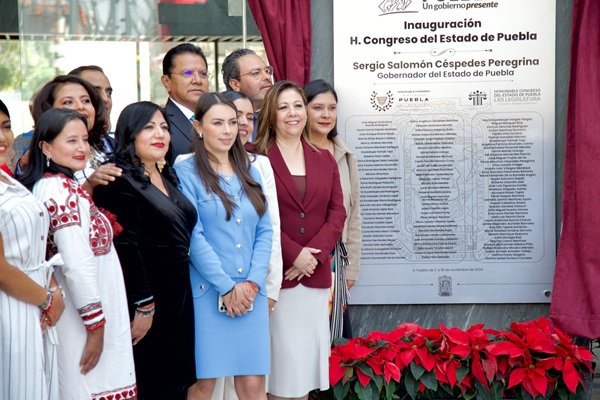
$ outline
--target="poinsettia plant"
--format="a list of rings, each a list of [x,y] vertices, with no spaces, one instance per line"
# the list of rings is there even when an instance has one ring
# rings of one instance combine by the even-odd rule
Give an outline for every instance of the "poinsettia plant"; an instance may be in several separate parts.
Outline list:
[[[544,399],[570,400],[582,397],[584,392],[584,372],[591,371],[592,354],[589,350],[573,343],[572,339],[550,324],[546,318],[542,317],[536,321],[512,323],[509,330],[499,331],[485,328],[482,324],[472,326],[466,330],[441,326],[435,329],[425,329],[416,324],[410,323],[401,324],[391,332],[371,332],[366,338],[340,339],[332,350],[330,361],[330,381],[332,389],[324,393],[324,397],[338,400],[407,399],[430,399],[453,398],[490,400],[508,398],[523,400]]]

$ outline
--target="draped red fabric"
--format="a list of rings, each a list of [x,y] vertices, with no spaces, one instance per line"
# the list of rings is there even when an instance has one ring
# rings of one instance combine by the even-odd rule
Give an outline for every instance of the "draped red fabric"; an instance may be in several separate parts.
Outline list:
[[[570,80],[568,97],[562,213],[563,223],[557,257],[550,314],[551,322],[560,329],[572,335],[591,339],[600,338],[600,121],[600,2],[596,0],[574,0],[571,37]]]
[[[276,81],[284,79],[290,80],[302,86],[310,81],[310,69],[312,45],[312,36],[310,0],[248,0],[249,7],[260,31],[269,62],[274,67],[274,76]]]

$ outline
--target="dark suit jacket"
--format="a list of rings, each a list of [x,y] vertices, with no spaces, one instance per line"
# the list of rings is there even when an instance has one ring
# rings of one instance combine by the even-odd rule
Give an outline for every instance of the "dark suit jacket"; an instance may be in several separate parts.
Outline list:
[[[177,156],[181,154],[189,153],[194,136],[194,132],[192,123],[173,102],[169,97],[165,107],[169,120],[171,138],[170,147],[167,158],[172,166]]]
[[[281,241],[284,273],[289,269],[304,246],[320,249],[321,253],[316,256],[319,263],[313,275],[309,278],[304,277],[299,281],[291,281],[283,280],[282,288],[291,288],[300,283],[307,287],[320,288],[331,288],[331,272],[329,260],[329,256],[336,243],[341,236],[346,216],[338,168],[334,159],[329,152],[325,150],[319,151],[315,150],[302,140],[305,159],[306,177],[306,192],[303,200],[276,143],[271,146],[267,155],[274,170],[281,221]]]

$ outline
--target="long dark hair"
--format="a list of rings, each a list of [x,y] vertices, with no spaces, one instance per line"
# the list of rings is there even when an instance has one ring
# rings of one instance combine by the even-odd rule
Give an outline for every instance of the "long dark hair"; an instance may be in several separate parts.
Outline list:
[[[5,103],[1,100],[0,101],[0,112],[3,112],[10,120],[10,114],[7,107],[6,107]]]
[[[46,83],[34,97],[32,109],[31,113],[35,124],[44,113],[54,107],[55,96],[58,89],[68,83],[79,84],[85,89],[89,96],[92,104],[95,110],[95,116],[94,125],[89,131],[88,141],[92,147],[101,151],[103,146],[101,137],[106,135],[109,124],[109,120],[104,103],[99,93],[91,84],[77,76],[71,75],[60,75],[55,77],[52,81]]]
[[[232,196],[223,191],[219,184],[221,177],[215,172],[210,163],[210,160],[217,161],[215,157],[206,148],[203,139],[196,135],[192,145],[194,154],[196,170],[207,191],[215,193],[221,200],[227,213],[226,220],[230,220],[232,212],[237,205],[232,199]],[[245,192],[253,205],[257,213],[261,216],[266,212],[266,200],[261,187],[252,177],[250,173],[250,161],[248,156],[242,145],[240,137],[238,135],[228,154],[233,170],[241,183],[243,192]],[[232,101],[231,101],[221,93],[204,93],[195,107],[195,120],[201,123],[206,113],[214,106],[219,104],[223,104],[233,108],[237,117],[237,109]]]
[[[259,113],[258,120],[258,129],[253,144],[258,154],[266,154],[276,138],[276,133],[275,128],[277,120],[277,102],[281,93],[286,90],[291,89],[297,92],[301,97],[306,108],[307,102],[303,89],[291,81],[285,80],[278,82],[269,89],[265,96],[262,107]],[[307,119],[303,132],[301,135],[312,148],[317,149],[310,140],[310,127]]]
[[[41,149],[41,142],[46,142],[50,144],[59,136],[69,122],[75,120],[80,120],[87,127],[86,118],[74,110],[58,108],[51,108],[40,116],[36,123],[29,150],[29,159],[27,168],[24,173],[19,179],[22,184],[30,190],[32,190],[35,183],[42,178],[43,174],[47,172],[56,173],[61,173],[75,180],[73,172],[67,167],[57,164],[51,159],[47,167],[45,157]]]
[[[123,109],[118,119],[115,134],[115,140],[116,146],[114,154],[114,160],[117,166],[123,169],[124,173],[143,183],[146,188],[150,183],[150,178],[144,174],[145,170],[140,158],[135,154],[135,138],[141,132],[157,111],[161,113],[168,125],[168,117],[165,110],[156,104],[148,101],[143,101],[130,104]],[[162,171],[163,176],[169,180],[176,187],[179,182],[172,167],[166,163]]]
[[[332,85],[322,79],[318,79],[312,81],[305,85],[304,90],[308,104],[312,102],[316,96],[326,93],[331,93],[334,97],[337,104],[338,100],[338,97],[336,92]],[[332,130],[328,133],[327,138],[331,140],[338,135],[337,126],[337,119],[336,123]]]
[[[248,96],[243,93],[234,91],[233,90],[229,90],[222,93],[224,96],[233,102],[235,102],[235,100],[241,99],[245,99],[251,101]]]

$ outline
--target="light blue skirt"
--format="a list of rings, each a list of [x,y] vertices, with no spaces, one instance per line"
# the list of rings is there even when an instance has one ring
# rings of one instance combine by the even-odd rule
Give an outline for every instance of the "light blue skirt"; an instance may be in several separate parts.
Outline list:
[[[269,327],[268,302],[266,297],[258,293],[254,302],[254,309],[246,314],[239,317],[230,318],[226,313],[218,312],[218,294],[214,288],[210,288],[204,295],[193,299],[195,319],[195,355],[197,375],[198,379],[250,375],[266,375],[270,372]]]

